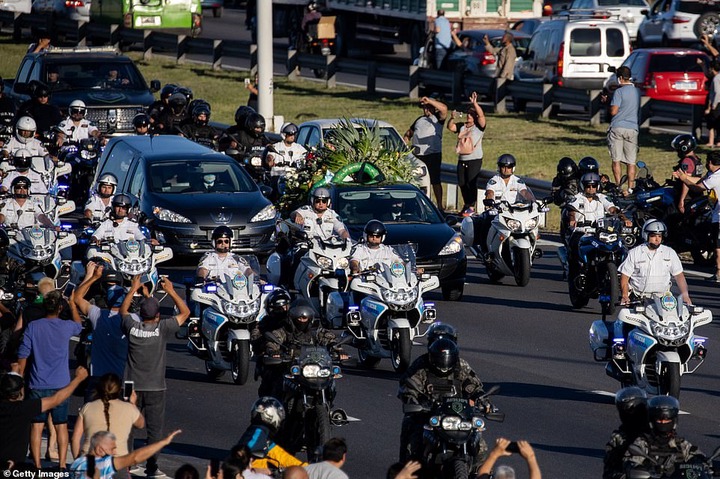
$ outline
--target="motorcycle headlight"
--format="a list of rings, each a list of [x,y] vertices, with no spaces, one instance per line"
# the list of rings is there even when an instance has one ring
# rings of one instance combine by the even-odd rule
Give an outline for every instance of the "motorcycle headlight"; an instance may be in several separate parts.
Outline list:
[[[525,226],[526,230],[532,230],[536,228],[538,224],[539,218],[537,217],[533,217],[527,221]]]
[[[307,378],[314,378],[321,377],[319,372],[323,369],[317,364],[309,364],[302,367],[302,375]]]
[[[257,222],[269,220],[276,218],[277,212],[275,206],[271,204],[266,206],[259,212],[251,218],[250,222]]]
[[[83,159],[92,159],[95,157],[95,153],[87,150],[82,150],[80,154]]]
[[[250,159],[251,166],[258,167],[262,166],[262,161],[261,157],[260,157],[255,156]]]
[[[461,421],[460,417],[452,416],[442,418],[441,426],[443,430],[458,430],[462,421]]]
[[[349,265],[349,261],[347,257],[341,257],[338,261],[338,267],[343,269],[347,269]]]
[[[456,254],[462,251],[463,247],[463,242],[460,234],[456,233],[441,250],[439,253],[440,256],[451,255]]]
[[[259,298],[254,301],[248,303],[244,302],[235,303],[225,300],[221,302],[224,311],[226,315],[232,318],[245,319],[254,317],[258,313],[260,305],[260,300]]]
[[[328,270],[332,269],[333,265],[333,261],[329,258],[324,256],[317,256],[317,264],[323,269]]]
[[[522,225],[521,221],[514,219],[509,218],[507,217],[503,217],[504,220],[509,229],[514,232],[519,231],[522,229]]]
[[[382,296],[385,302],[389,303],[393,303],[403,305],[413,302],[417,299],[417,289],[415,288],[406,290],[402,289],[397,291],[397,292],[389,290],[381,290]]]
[[[689,330],[687,323],[665,325],[657,323],[652,323],[651,326],[653,333],[657,338],[672,341],[684,338],[688,334]]]
[[[153,214],[160,220],[175,223],[191,223],[191,220],[171,210],[167,209],[157,206],[153,207]]]
[[[616,233],[600,232],[598,238],[602,241],[606,243],[611,243],[617,241],[618,237]]]

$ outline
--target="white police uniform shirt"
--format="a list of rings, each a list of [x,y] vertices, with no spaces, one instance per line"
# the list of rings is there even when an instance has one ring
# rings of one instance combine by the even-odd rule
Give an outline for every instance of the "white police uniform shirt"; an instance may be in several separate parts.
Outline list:
[[[351,261],[358,261],[360,270],[365,270],[378,263],[384,263],[389,264],[396,261],[404,262],[393,248],[384,244],[380,244],[379,247],[374,249],[369,247],[366,243],[361,243],[356,246],[353,251],[351,257]]]
[[[12,225],[20,229],[34,225],[39,223],[39,216],[45,214],[41,202],[32,198],[28,198],[23,205],[20,205],[15,198],[9,198],[0,212],[4,215],[4,224],[8,227]]]
[[[583,194],[577,194],[570,204],[570,206],[576,210],[575,217],[576,222],[593,222],[605,217],[606,213],[615,206],[604,194],[598,193],[593,201],[591,200]]]
[[[44,156],[48,155],[48,151],[43,145],[41,141],[35,138],[29,138],[25,144],[21,142],[13,135],[7,143],[3,147],[3,151],[7,152],[10,156],[14,156],[18,150],[25,149],[29,151],[32,156]]]
[[[23,173],[12,169],[2,181],[2,186],[9,190],[11,189],[12,180],[20,176],[25,176],[31,181],[30,190],[31,194],[48,194],[48,188],[42,175],[36,171],[31,169]]]
[[[520,192],[526,190],[527,188],[523,180],[515,175],[511,175],[506,184],[501,175],[495,175],[487,182],[486,191],[494,191],[494,201],[506,201],[511,204],[513,204],[517,201],[517,197]]]
[[[320,216],[314,211],[313,207],[309,205],[305,205],[294,212],[302,216],[304,221],[303,226],[306,233],[311,237],[319,237],[323,239],[328,239],[334,235],[339,236],[342,231],[346,231],[346,227],[337,214],[333,210],[329,208]]]
[[[619,268],[620,273],[629,277],[629,284],[633,292],[642,296],[661,295],[670,290],[673,277],[683,272],[682,264],[676,252],[671,248],[662,244],[655,250],[651,250],[646,244],[642,244],[629,251],[628,255]]]
[[[246,270],[250,268],[249,263],[239,255],[229,253],[221,257],[217,252],[213,251],[207,253],[202,257],[198,266],[198,270],[201,268],[208,270],[206,278],[219,278],[223,283],[226,275],[232,278],[237,274],[245,274]]]
[[[284,176],[287,167],[296,167],[299,160],[305,157],[307,150],[301,145],[295,142],[293,142],[289,147],[283,140],[272,145],[272,146],[278,154],[273,154],[275,163],[275,165],[271,170],[271,176]]]
[[[701,182],[707,189],[715,192],[716,197],[720,199],[720,170],[716,170],[715,172],[707,175]],[[711,222],[714,223],[720,222],[720,200],[715,202],[712,212],[712,217]]]
[[[112,197],[107,198],[107,205],[103,200],[98,194],[93,194],[88,200],[85,205],[84,210],[90,210],[92,213],[92,220],[97,218],[103,221],[107,220],[112,209],[111,205]]]
[[[89,138],[93,134],[98,131],[98,128],[91,124],[88,119],[83,119],[76,125],[70,117],[65,118],[58,126],[67,136],[67,141],[78,141]]]
[[[116,241],[123,241],[131,239],[140,240],[146,240],[145,235],[141,232],[137,223],[126,218],[119,223],[112,219],[108,219],[102,222],[93,235],[98,241],[102,241],[111,237]],[[113,225],[117,223],[117,227]]]

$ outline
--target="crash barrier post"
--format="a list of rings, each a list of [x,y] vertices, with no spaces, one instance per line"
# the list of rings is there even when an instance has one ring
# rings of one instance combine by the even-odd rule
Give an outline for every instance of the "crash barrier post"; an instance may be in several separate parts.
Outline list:
[[[286,67],[287,73],[287,77],[289,81],[294,81],[300,79],[299,62],[299,57],[298,50],[294,49],[290,49],[287,53],[287,62]]]
[[[367,80],[366,87],[367,93],[372,94],[376,93],[377,64],[375,61],[371,61],[368,65],[367,74]]]
[[[415,65],[410,65],[408,71],[409,95],[409,99],[419,99],[419,67]]]
[[[333,54],[325,56],[325,71],[326,87],[333,90],[336,86],[337,59],[336,55]]]

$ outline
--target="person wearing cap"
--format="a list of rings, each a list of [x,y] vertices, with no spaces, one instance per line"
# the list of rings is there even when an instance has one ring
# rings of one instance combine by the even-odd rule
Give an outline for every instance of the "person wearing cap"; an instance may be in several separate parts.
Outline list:
[[[122,276],[116,272],[105,268],[104,264],[99,264],[94,261],[88,261],[86,267],[86,274],[83,282],[77,286],[74,296],[74,302],[81,313],[89,319],[92,329],[92,353],[90,363],[90,380],[86,388],[86,402],[90,399],[89,395],[100,377],[108,373],[113,373],[122,378],[126,367],[128,352],[128,339],[121,327],[121,318],[119,311],[126,294],[125,289],[122,284]],[[85,297],[93,285],[99,281],[103,283],[105,294],[105,309],[90,303]]]
[[[343,239],[348,239],[350,238],[347,228],[335,211],[330,208],[331,204],[331,198],[330,191],[324,187],[317,187],[312,193],[310,198],[311,204],[303,206],[292,212],[290,216],[293,222],[303,227],[309,237],[319,237],[323,239],[328,239],[333,236],[338,236]]]
[[[422,97],[419,104],[423,112],[422,116],[418,117],[406,132],[404,136],[404,141],[410,144],[414,155],[427,166],[432,188],[438,208],[443,209],[443,190],[441,182],[442,146],[443,126],[448,114],[448,108],[443,102],[427,97]]]
[[[129,343],[128,358],[126,366],[125,378],[134,382],[138,407],[146,418],[147,442],[149,444],[162,440],[163,434],[167,385],[165,380],[167,343],[175,334],[190,316],[190,309],[174,289],[172,282],[167,279],[161,279],[161,286],[174,303],[178,313],[173,318],[161,319],[159,301],[150,295],[138,275],[133,278],[131,286],[120,308],[122,331],[127,335]],[[158,453],[147,459],[145,474],[148,478],[166,477],[157,467]],[[136,321],[129,311],[135,294],[142,291],[144,297],[139,308],[140,321]]]
[[[22,375],[16,372],[5,373],[0,378],[0,431],[0,470],[17,469],[25,463],[30,442],[30,432],[33,418],[56,408],[69,399],[73,392],[88,377],[88,371],[80,365],[75,371],[73,379],[65,386],[50,396],[39,398],[25,398],[25,383]]]
[[[619,185],[622,174],[621,163],[626,164],[627,174],[627,194],[632,194],[636,175],[636,164],[639,147],[638,143],[640,104],[640,91],[635,87],[631,77],[631,71],[627,66],[622,66],[616,70],[617,79],[619,86],[614,92],[609,111],[611,118],[607,134],[607,141],[612,164],[612,168],[615,184]]]

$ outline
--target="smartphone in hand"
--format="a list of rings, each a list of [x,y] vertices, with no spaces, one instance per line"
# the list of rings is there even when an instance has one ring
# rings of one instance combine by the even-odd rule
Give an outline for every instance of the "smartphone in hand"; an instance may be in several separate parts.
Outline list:
[[[134,389],[134,381],[126,381],[124,382],[123,391],[123,398],[125,401],[129,401],[131,396]]]
[[[215,458],[212,458],[210,462],[210,473],[211,477],[215,478],[218,476],[220,467],[220,463],[219,459]]]
[[[513,441],[514,442],[510,442],[510,443],[506,448],[507,451],[513,453],[519,453],[520,451],[517,442]]]

